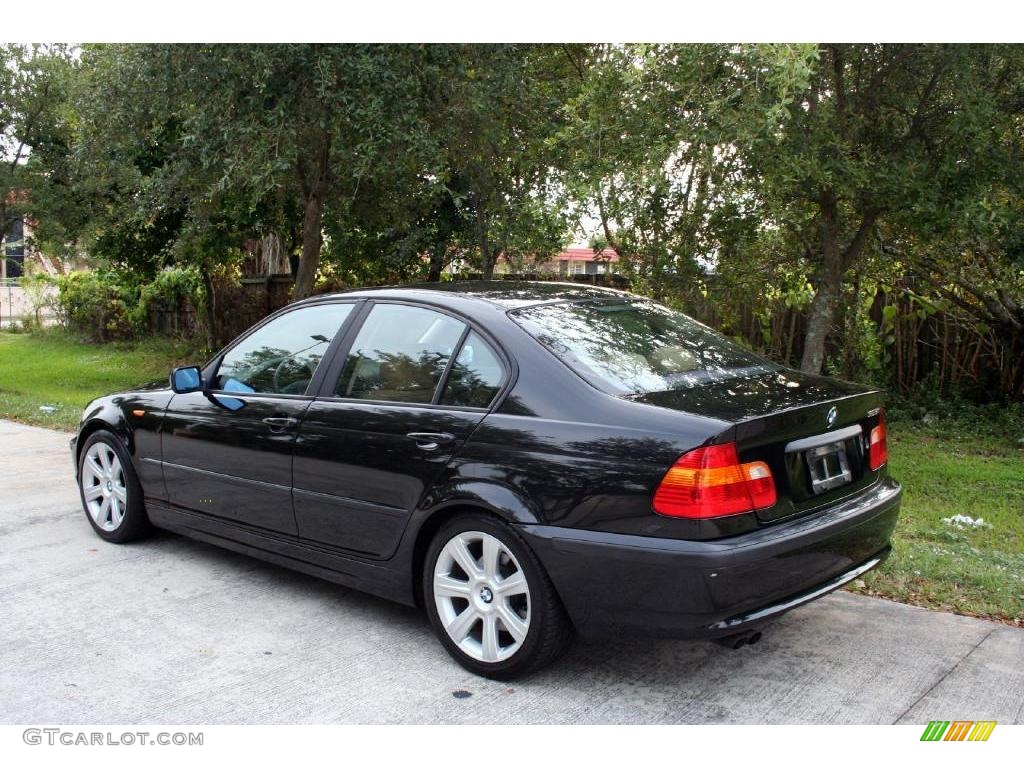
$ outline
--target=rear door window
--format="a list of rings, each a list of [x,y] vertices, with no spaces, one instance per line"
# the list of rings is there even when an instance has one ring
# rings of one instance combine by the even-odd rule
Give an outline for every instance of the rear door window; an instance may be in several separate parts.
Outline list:
[[[420,307],[394,304],[377,304],[371,309],[353,343],[335,389],[336,397],[382,401],[426,404],[433,402],[435,391],[464,332],[465,324],[443,313]]]
[[[494,349],[473,330],[468,335],[459,353],[450,370],[440,402],[447,405],[487,408],[500,388],[504,375],[504,368]]]

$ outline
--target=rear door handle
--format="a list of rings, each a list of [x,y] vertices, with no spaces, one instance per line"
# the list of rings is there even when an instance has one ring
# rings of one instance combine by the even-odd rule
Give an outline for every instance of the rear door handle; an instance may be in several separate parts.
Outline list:
[[[433,451],[444,445],[452,443],[455,439],[454,435],[447,433],[412,432],[406,435],[415,441],[418,448],[427,451]]]
[[[298,419],[291,417],[267,417],[262,419],[263,423],[270,425],[272,428],[276,428],[280,430],[291,428],[298,424]]]

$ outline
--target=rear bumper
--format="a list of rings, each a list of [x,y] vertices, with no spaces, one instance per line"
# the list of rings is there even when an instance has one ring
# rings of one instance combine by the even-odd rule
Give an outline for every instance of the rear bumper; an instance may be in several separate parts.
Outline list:
[[[897,518],[902,490],[897,482],[885,477],[873,487],[825,511],[772,525],[747,534],[711,541],[692,541],[624,535],[527,524],[520,528],[544,565],[578,631],[583,635],[630,634],[694,638],[723,636],[758,625],[844,585],[879,564],[889,554],[889,542]]]

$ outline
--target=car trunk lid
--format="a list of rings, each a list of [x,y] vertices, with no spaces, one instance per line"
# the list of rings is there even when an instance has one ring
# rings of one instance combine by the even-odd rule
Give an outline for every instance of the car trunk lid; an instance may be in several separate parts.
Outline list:
[[[765,523],[828,506],[869,486],[878,478],[878,472],[870,470],[868,459],[868,436],[878,421],[882,393],[850,383],[786,370],[706,382],[690,388],[637,395],[630,399],[652,405],[700,414],[731,422],[732,426],[714,438],[713,442],[735,441],[741,462],[763,461],[769,465],[776,485],[777,501],[772,507],[757,511],[757,518]]]

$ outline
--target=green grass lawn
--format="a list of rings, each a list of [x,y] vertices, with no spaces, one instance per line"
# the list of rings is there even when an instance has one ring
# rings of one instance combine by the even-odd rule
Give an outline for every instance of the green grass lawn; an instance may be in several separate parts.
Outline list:
[[[891,425],[889,439],[890,471],[905,487],[902,509],[893,544],[893,554],[883,566],[866,577],[859,591],[931,608],[984,617],[1024,626],[1024,450],[1011,439],[991,436],[936,434],[925,428],[899,423]],[[943,521],[958,514],[985,521],[982,527],[957,526]]]
[[[188,343],[163,339],[134,343],[95,345],[85,344],[56,329],[27,335],[0,332],[0,417],[66,430],[74,430],[85,405],[94,397],[157,379],[166,379],[172,366],[184,363],[201,361]],[[53,413],[41,411],[40,406],[56,407]]]
[[[890,472],[903,483],[905,493],[901,517],[895,534],[893,554],[882,567],[868,576],[853,590],[937,609],[1024,625],[1024,448],[1015,441],[1022,435],[1002,434],[989,423],[984,430],[942,421],[928,428],[910,420],[890,423]],[[0,333],[0,417],[67,430],[74,429],[84,405],[93,397],[155,379],[164,379],[174,365],[201,360],[188,343],[157,340],[134,344],[87,345],[56,330],[29,335]],[[985,520],[981,528],[960,528],[942,521],[958,514]],[[51,415],[38,410],[41,405],[57,406]]]

